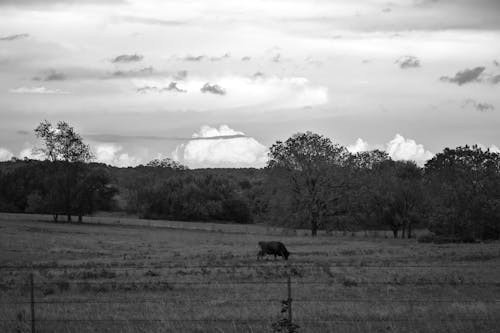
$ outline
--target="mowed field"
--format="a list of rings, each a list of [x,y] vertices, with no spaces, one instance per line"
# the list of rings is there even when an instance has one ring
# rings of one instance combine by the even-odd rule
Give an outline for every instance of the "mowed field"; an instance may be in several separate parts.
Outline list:
[[[500,321],[500,243],[460,244],[421,244],[413,240],[394,240],[383,237],[346,236],[322,236],[315,239],[305,236],[273,236],[127,226],[85,225],[33,221],[27,220],[0,220],[0,332],[30,332],[30,272],[34,275],[36,332],[272,332],[272,323],[283,317],[281,301],[287,298],[287,278],[291,275],[293,322],[300,326],[299,332],[498,332]],[[257,260],[257,243],[262,240],[281,240],[292,254],[288,262],[279,259]]]

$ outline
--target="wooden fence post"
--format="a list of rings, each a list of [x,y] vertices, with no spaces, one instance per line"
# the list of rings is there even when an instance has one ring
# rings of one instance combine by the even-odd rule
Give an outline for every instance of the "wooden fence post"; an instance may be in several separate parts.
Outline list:
[[[30,284],[31,312],[31,333],[35,333],[35,310],[34,291],[34,278],[33,273],[34,272],[30,273]]]
[[[292,300],[291,281],[291,277],[289,272],[288,277],[287,283],[288,289],[288,300],[287,298],[288,304],[288,322],[291,327],[292,323]]]

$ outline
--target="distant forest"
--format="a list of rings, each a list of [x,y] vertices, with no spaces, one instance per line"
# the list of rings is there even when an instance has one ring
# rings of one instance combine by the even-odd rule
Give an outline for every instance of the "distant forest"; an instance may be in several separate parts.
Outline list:
[[[371,229],[390,229],[395,237],[412,238],[414,228],[428,228],[435,236],[455,241],[470,241],[500,238],[500,155],[476,146],[466,146],[442,150],[421,168],[412,162],[392,160],[385,152],[376,150],[352,154],[344,147],[323,136],[309,132],[295,134],[284,142],[278,141],[270,147],[268,166],[262,169],[190,169],[170,159],[156,160],[136,167],[120,168],[94,162],[90,148],[68,123],[60,122],[55,126],[45,121],[34,130],[43,143],[41,151],[47,160],[14,159],[0,163],[0,211],[52,214],[55,221],[67,221],[100,211],[123,212],[143,218],[191,221],[212,221],[276,225],[294,228],[309,228],[313,236],[320,230],[353,231]]]

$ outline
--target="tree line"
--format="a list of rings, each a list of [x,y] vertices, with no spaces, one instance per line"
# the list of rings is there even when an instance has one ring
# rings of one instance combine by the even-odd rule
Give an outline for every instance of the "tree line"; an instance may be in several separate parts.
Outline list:
[[[57,222],[63,214],[69,222],[73,216],[81,217],[99,211],[124,211],[142,218],[272,224],[296,228],[309,228],[314,236],[321,230],[336,230],[353,231],[367,229],[390,229],[395,237],[413,238],[415,228],[427,228],[436,235],[458,241],[500,238],[500,155],[474,145],[444,149],[421,167],[410,161],[394,161],[384,151],[376,150],[352,154],[344,147],[323,136],[310,132],[298,133],[284,141],[278,141],[270,147],[268,165],[262,169],[198,169],[192,170],[170,159],[157,160],[132,168],[120,168],[94,163],[90,148],[70,125],[61,121],[55,126],[45,120],[34,131],[42,141],[41,153],[47,158],[43,161],[33,160],[16,160],[0,163],[0,211],[52,214]]]

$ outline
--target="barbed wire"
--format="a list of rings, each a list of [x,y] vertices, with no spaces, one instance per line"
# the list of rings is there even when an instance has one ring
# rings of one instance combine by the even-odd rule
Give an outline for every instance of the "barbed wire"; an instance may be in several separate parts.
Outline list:
[[[142,322],[158,322],[162,323],[169,322],[177,322],[181,323],[190,322],[194,323],[198,322],[209,323],[207,322],[249,323],[253,322],[260,323],[272,322],[276,318],[250,318],[246,319],[236,318],[232,319],[226,318],[187,319],[155,318],[140,318],[118,319],[104,319],[82,318],[45,318],[43,319],[37,319],[37,322],[76,322],[97,323],[104,322],[119,323]],[[295,321],[299,323],[308,324],[325,324],[348,323],[385,322],[407,322],[412,323],[420,321],[431,322],[500,322],[500,318],[485,317],[467,318],[443,318],[414,317],[410,318],[357,318],[349,319],[313,320],[296,318]],[[12,319],[0,319],[0,322],[18,322],[18,320]]]
[[[215,286],[248,285],[286,285],[287,281],[271,281],[267,280],[259,281],[255,280],[251,281],[237,281],[233,280],[221,281],[160,281],[150,280],[148,281],[130,281],[126,282],[106,281],[51,281],[39,282],[38,285],[43,286],[54,286],[60,288],[62,284],[64,289],[69,289],[70,285],[82,287],[97,286],[115,288],[123,288],[123,289],[135,287],[146,286],[144,289],[153,291],[160,287],[171,289],[176,286]],[[413,286],[417,287],[422,286],[490,286],[500,287],[500,282],[494,281],[349,281],[302,281],[292,280],[291,285],[322,285],[326,287],[336,286],[351,287],[376,285],[381,286]],[[0,290],[16,290],[21,286],[27,284],[0,284]]]
[[[272,267],[279,268],[299,268],[311,266],[314,267],[350,268],[414,268],[418,269],[427,268],[453,268],[462,269],[466,268],[475,269],[479,268],[500,269],[500,265],[458,264],[406,264],[402,265],[391,263],[377,263],[361,262],[357,263],[349,262],[301,262],[287,263],[272,261],[256,264],[206,264],[188,265],[180,263],[163,263],[153,264],[149,266],[143,265],[129,265],[131,264],[117,265],[96,264],[88,265],[8,265],[0,265],[0,270],[56,270],[85,269],[101,269],[124,270],[129,270],[180,269],[217,269],[224,268],[233,269],[256,268],[268,268]]]
[[[154,287],[159,287],[161,286],[169,288],[179,285],[188,286],[209,286],[248,285],[286,285],[287,281],[267,281],[269,280],[259,281],[255,280],[251,281],[236,281],[232,280],[222,281],[160,281],[151,280],[147,281],[130,281],[126,282],[106,281],[53,281],[39,282],[38,284],[42,286],[55,286],[59,287],[63,284],[81,286],[99,286],[120,287],[122,288],[140,286],[149,286],[149,289],[154,290]],[[500,286],[500,282],[494,281],[401,281],[324,281],[299,281],[295,280],[291,282],[294,285],[315,285],[351,287],[371,285],[402,286]],[[19,284],[12,285],[8,284],[0,284],[0,289],[6,290],[19,288],[9,288],[15,286],[19,286]]]
[[[159,298],[139,299],[100,300],[93,299],[57,300],[37,300],[32,303],[37,304],[119,304],[142,303],[154,303],[163,304],[170,303],[174,304],[183,303],[212,303],[216,302],[231,303],[268,303],[281,302],[282,300],[277,298],[273,299],[244,299],[222,300],[210,298],[199,298],[195,299],[189,298],[185,299]],[[483,300],[477,299],[359,299],[337,298],[313,299],[294,298],[293,301],[300,303],[448,303],[452,304],[457,303],[500,303],[498,299]],[[0,305],[21,305],[30,304],[30,301],[15,301],[11,302],[0,302]]]

